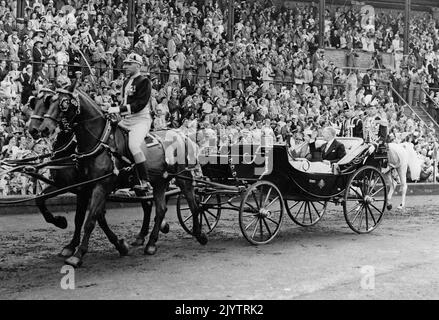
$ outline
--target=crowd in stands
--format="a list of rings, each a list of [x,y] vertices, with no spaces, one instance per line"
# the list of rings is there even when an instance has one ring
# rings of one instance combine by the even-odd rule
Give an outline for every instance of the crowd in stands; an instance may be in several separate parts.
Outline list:
[[[324,49],[319,48],[318,8],[314,3],[298,4],[292,9],[274,7],[270,1],[235,1],[233,41],[228,38],[228,13],[223,1],[136,0],[136,24],[132,40],[128,35],[128,10],[126,1],[114,0],[65,1],[41,0],[26,1],[24,25],[16,23],[16,1],[0,0],[0,159],[18,159],[50,150],[51,141],[31,139],[24,128],[30,113],[29,103],[42,87],[64,87],[75,83],[92,97],[104,110],[113,103],[119,103],[119,94],[124,79],[123,60],[133,50],[144,58],[144,70],[152,80],[151,109],[154,117],[153,128],[157,130],[174,127],[203,132],[198,144],[203,145],[213,137],[221,144],[239,142],[259,144],[262,138],[270,137],[276,143],[299,144],[307,130],[319,130],[328,124],[341,129],[348,108],[361,117],[372,104],[387,119],[390,140],[412,142],[424,164],[422,181],[432,181],[437,142],[434,123],[424,123],[411,114],[406,104],[424,107],[435,120],[439,120],[439,22],[428,13],[411,18],[409,55],[403,57],[403,13],[377,13],[374,18],[360,14],[362,9],[349,6],[326,10],[324,46],[346,50],[346,68],[338,67],[327,59]],[[0,178],[0,195],[35,193],[36,185],[19,174]],[[356,69],[356,55],[361,50],[374,52],[369,70]],[[384,70],[382,52],[393,54],[396,68]],[[396,91],[389,90],[391,84]]]

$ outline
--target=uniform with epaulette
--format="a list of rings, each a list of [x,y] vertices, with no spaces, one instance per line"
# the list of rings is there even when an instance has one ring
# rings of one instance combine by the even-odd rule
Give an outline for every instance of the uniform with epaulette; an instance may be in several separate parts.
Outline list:
[[[144,151],[141,147],[147,134],[149,133],[152,122],[152,118],[150,112],[149,102],[151,94],[151,83],[149,79],[140,74],[140,67],[136,73],[132,75],[124,81],[121,91],[121,99],[122,103],[120,107],[110,107],[108,113],[120,113],[123,118],[119,125],[129,131],[129,140],[128,145],[134,159],[139,175],[141,185],[135,188],[146,191],[151,187],[148,181],[148,168]],[[124,64],[135,64],[142,67],[143,59],[139,54],[132,53],[124,60]]]

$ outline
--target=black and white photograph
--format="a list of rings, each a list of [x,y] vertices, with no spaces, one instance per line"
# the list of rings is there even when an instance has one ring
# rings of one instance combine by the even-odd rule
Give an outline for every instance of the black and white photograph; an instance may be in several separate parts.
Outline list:
[[[154,301],[171,302],[156,307],[164,318],[267,318],[276,310],[271,301],[285,302],[311,300],[439,300],[439,0],[0,0],[0,300],[141,300],[154,306]]]

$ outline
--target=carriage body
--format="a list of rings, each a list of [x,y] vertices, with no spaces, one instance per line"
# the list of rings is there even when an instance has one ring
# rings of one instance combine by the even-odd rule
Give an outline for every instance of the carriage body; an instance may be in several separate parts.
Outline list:
[[[348,161],[342,161],[340,174],[316,172],[301,170],[291,165],[291,157],[285,144],[276,144],[269,147],[250,145],[241,145],[225,146],[221,148],[218,153],[200,158],[202,166],[203,175],[216,182],[230,184],[255,182],[259,180],[266,180],[275,184],[281,192],[284,198],[305,199],[332,199],[344,194],[348,182],[351,175],[364,166],[371,166],[379,170],[385,163],[387,156],[381,149],[376,149],[370,153],[368,145],[358,138],[337,138],[343,143],[349,146],[349,141],[357,142],[354,148],[359,146],[360,149],[356,155],[347,155]],[[347,153],[354,150],[350,146]]]
[[[209,186],[199,186],[200,202],[216,214],[219,208],[236,210],[240,212],[240,224],[243,234],[251,243],[258,244],[269,242],[276,235],[281,223],[284,210],[293,221],[302,226],[311,226],[318,222],[325,212],[329,203],[342,206],[347,223],[356,233],[368,233],[375,229],[380,222],[387,202],[386,185],[380,168],[385,165],[387,158],[384,148],[372,147],[357,138],[338,138],[346,147],[347,155],[338,162],[340,170],[337,174],[331,172],[313,171],[311,163],[303,159],[296,161],[292,157],[286,145],[259,146],[253,145],[239,145],[223,146],[214,154],[200,156],[203,174],[209,182],[215,183],[215,187]],[[276,199],[276,215],[271,213],[268,219],[278,221],[273,225],[275,232],[267,224],[268,236],[264,238],[259,231],[249,233],[242,214],[257,217],[257,222],[267,217],[263,208],[262,198],[270,205]],[[362,211],[363,215],[359,226],[354,225]],[[210,223],[216,227],[218,219]],[[260,228],[264,227],[265,221],[260,223]],[[252,218],[247,223],[254,223]],[[261,204],[257,204],[259,196]],[[366,226],[362,226],[364,218]],[[229,189],[236,186],[236,190]],[[240,204],[234,204],[237,200]],[[205,216],[207,222],[209,216]]]

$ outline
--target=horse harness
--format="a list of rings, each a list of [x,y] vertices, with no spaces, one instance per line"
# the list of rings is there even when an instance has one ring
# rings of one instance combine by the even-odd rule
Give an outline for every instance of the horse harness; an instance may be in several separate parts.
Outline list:
[[[107,116],[104,130],[100,137],[97,137],[89,131],[90,134],[97,140],[97,144],[89,151],[85,152],[79,152],[78,148],[73,156],[75,162],[88,158],[94,157],[105,151],[107,151],[113,163],[113,173],[118,176],[121,171],[117,168],[116,159],[123,163],[124,171],[131,171],[135,165],[133,161],[119,152],[118,149],[116,135],[117,129],[119,129],[124,137],[125,146],[123,146],[123,150],[127,150],[129,155],[130,153],[127,147],[128,139],[128,130]],[[61,111],[65,113],[72,106],[75,108],[74,113],[74,117],[69,121],[64,117],[61,118],[61,123],[63,127],[64,131],[73,131],[74,127],[81,122],[75,122],[75,120],[80,114],[80,103],[78,95],[67,90],[59,89],[56,92],[66,94],[66,97],[62,98],[59,104]],[[150,132],[145,138],[148,142],[145,143],[147,148],[155,146],[160,144],[165,151],[165,147],[162,140]],[[116,147],[111,147],[109,144],[109,139],[114,140]],[[57,122],[58,121],[49,115],[43,116]],[[96,120],[92,118],[82,122],[86,122]],[[54,100],[58,99],[57,96]]]

